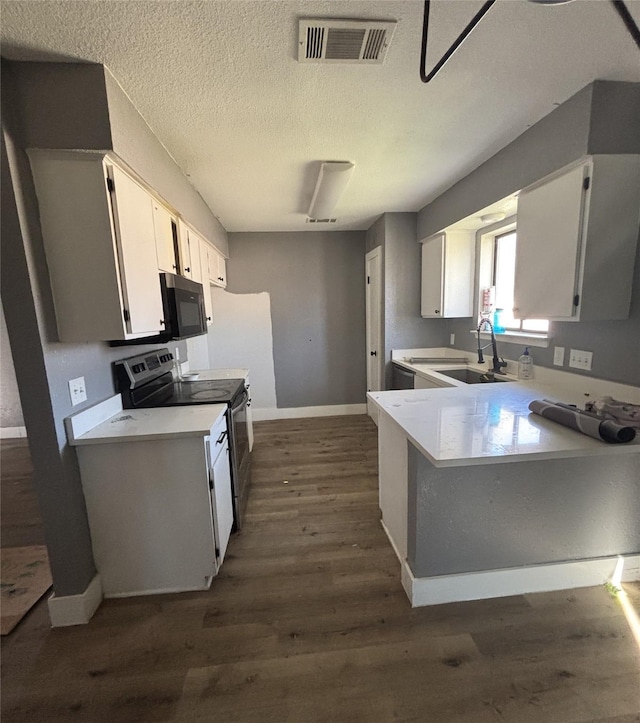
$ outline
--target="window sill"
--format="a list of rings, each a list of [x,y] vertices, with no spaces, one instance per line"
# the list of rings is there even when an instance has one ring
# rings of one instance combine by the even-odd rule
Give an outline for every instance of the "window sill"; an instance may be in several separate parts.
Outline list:
[[[526,346],[548,348],[552,338],[547,335],[528,332],[507,331],[503,333],[495,333],[496,340],[506,343],[512,343],[523,344]],[[490,339],[492,335],[488,332],[483,330],[480,334],[481,338],[486,339]],[[469,333],[476,335],[476,329],[472,329]]]

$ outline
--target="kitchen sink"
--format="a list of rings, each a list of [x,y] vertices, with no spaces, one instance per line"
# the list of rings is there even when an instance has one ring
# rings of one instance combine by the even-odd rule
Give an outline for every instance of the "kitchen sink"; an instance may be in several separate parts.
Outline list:
[[[438,373],[468,384],[492,383],[499,382],[508,382],[513,380],[492,375],[487,376],[488,372],[479,372],[479,371],[466,368],[460,368],[462,369],[442,370],[438,370]]]

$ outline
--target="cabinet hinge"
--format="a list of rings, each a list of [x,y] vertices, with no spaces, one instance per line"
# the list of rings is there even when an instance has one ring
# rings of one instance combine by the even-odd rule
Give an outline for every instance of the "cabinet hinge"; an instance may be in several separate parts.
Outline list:
[[[580,297],[577,293],[574,297],[573,301],[573,305],[576,307],[579,305]]]
[[[125,322],[129,322],[130,320],[130,315],[128,309],[124,308],[123,311],[123,317]]]
[[[107,188],[110,193],[114,192],[115,188],[115,185],[113,179],[109,177],[107,177]]]
[[[586,177],[583,181],[583,188],[584,190],[588,190],[590,185],[590,177]]]
[[[213,490],[213,481],[210,477],[209,479],[209,489],[212,490]]]

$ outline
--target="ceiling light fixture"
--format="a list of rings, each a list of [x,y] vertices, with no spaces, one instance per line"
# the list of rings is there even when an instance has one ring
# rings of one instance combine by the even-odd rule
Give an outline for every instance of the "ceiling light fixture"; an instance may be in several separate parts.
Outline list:
[[[426,73],[426,62],[430,1],[425,0],[424,7],[422,41],[420,67],[420,77],[423,83],[427,83],[431,81],[464,41],[496,1],[497,0],[487,0],[429,73]],[[623,0],[610,0],[636,44],[640,49],[640,31]],[[550,6],[570,3],[574,0],[528,0],[537,4]]]
[[[504,220],[506,217],[506,213],[502,212],[496,212],[484,214],[480,216],[480,221],[483,223],[492,223]]]
[[[329,161],[321,163],[319,174],[307,216],[313,219],[327,219],[331,217],[333,211],[350,180],[355,164],[347,161]]]

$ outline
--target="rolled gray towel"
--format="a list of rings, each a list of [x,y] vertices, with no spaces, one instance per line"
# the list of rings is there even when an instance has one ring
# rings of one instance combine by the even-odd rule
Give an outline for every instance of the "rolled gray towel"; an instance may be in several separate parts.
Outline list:
[[[611,443],[622,443],[634,441],[636,431],[631,427],[621,425],[611,420],[604,419],[595,414],[583,411],[565,404],[551,402],[547,400],[533,400],[529,405],[530,411],[591,437]]]

